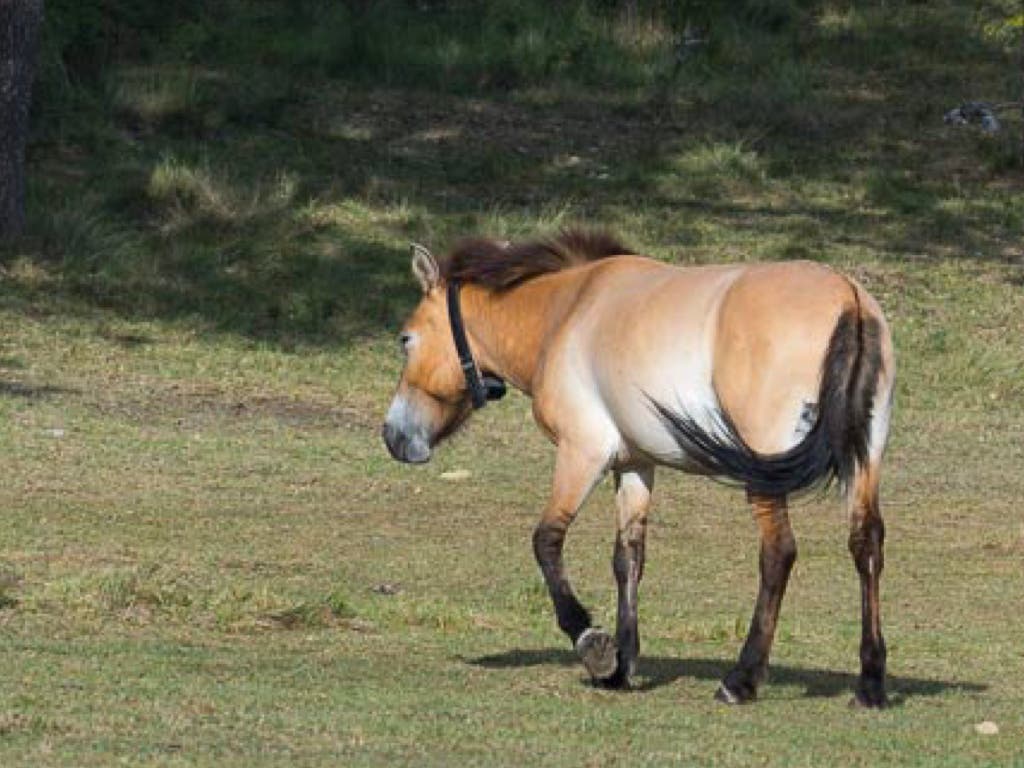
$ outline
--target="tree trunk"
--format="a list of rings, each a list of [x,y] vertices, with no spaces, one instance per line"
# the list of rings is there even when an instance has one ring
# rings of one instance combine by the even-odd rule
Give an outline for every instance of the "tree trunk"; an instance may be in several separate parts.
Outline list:
[[[32,84],[38,45],[38,33],[43,11],[43,0],[0,0],[0,243],[21,235],[25,222],[25,185],[24,162]]]

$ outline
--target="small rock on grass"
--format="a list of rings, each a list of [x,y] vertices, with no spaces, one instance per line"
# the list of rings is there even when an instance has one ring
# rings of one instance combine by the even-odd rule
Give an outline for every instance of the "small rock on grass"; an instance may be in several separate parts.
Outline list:
[[[981,735],[993,735],[998,734],[999,730],[998,726],[995,722],[989,721],[983,721],[974,725],[974,730]]]

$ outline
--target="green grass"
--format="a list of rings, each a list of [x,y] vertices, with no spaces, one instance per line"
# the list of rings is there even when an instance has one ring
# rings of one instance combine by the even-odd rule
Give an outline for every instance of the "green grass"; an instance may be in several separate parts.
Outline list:
[[[31,234],[0,257],[0,658],[0,766],[217,765],[1015,765],[1024,762],[1024,662],[1020,614],[1024,478],[1024,187],[1011,140],[943,126],[940,115],[962,98],[1013,95],[1012,55],[999,18],[947,4],[759,4],[759,27],[713,19],[708,49],[671,71],[669,27],[641,24],[632,49],[608,47],[604,66],[622,75],[595,88],[586,57],[620,31],[597,10],[565,20],[524,13],[520,32],[577,41],[582,64],[514,47],[502,80],[473,78],[500,70],[482,47],[501,29],[499,3],[482,42],[452,26],[442,7],[388,41],[370,27],[413,12],[398,3],[361,20],[369,51],[423,36],[449,34],[449,46],[350,64],[319,37],[302,49],[302,20],[239,18],[265,36],[182,22],[168,47],[192,52],[183,66],[140,55],[105,65],[100,81],[44,103],[30,156]],[[741,494],[663,470],[659,473],[641,601],[641,659],[636,691],[615,694],[592,688],[557,629],[528,542],[548,489],[553,454],[518,394],[486,409],[426,467],[402,467],[389,459],[377,433],[401,365],[394,334],[417,298],[405,251],[411,239],[441,250],[462,234],[529,235],[573,222],[607,225],[653,256],[680,263],[799,258],[823,260],[856,275],[883,304],[893,325],[900,365],[895,420],[882,491],[888,529],[883,605],[894,707],[878,714],[849,710],[859,642],[859,586],[845,546],[847,521],[834,498],[802,501],[792,514],[801,552],[783,610],[770,679],[756,705],[735,709],[715,704],[712,693],[738,652],[756,593],[757,540]],[[566,552],[580,595],[606,626],[614,620],[611,492],[605,483],[571,529]],[[412,77],[416,55],[450,56],[451,67]],[[241,39],[269,48],[246,70]],[[974,732],[985,719],[999,724],[997,736]],[[325,35],[342,21],[316,17]]]

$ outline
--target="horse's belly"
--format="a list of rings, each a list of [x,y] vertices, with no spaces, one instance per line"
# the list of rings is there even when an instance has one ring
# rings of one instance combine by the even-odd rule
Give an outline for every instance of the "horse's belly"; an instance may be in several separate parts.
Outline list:
[[[601,398],[611,422],[615,424],[621,439],[621,453],[624,460],[647,460],[695,473],[702,473],[701,466],[688,457],[658,411],[659,407],[691,420],[711,435],[719,434],[723,415],[737,425],[744,442],[756,451],[770,453],[785,451],[799,443],[813,420],[819,365],[804,371],[792,366],[777,366],[785,375],[752,377],[745,382],[733,382],[733,392],[745,391],[745,397],[734,399],[734,410],[724,409],[715,385],[713,359],[707,352],[708,346],[697,341],[682,346],[677,338],[670,353],[663,355],[661,365],[618,369],[600,381]]]
[[[656,463],[695,473],[702,473],[701,467],[687,456],[657,411],[655,403],[687,414],[706,429],[713,430],[717,404],[709,383],[699,377],[693,377],[685,388],[672,387],[666,380],[664,387],[652,381],[642,390],[638,387],[632,387],[633,397],[613,398],[606,402],[611,420],[615,423],[620,436],[619,463]]]

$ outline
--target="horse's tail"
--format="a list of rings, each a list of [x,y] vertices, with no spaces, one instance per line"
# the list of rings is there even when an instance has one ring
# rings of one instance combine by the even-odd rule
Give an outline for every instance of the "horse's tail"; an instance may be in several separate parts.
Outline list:
[[[842,488],[848,488],[857,468],[866,464],[869,454],[873,405],[883,363],[882,343],[883,327],[877,318],[863,312],[858,291],[854,288],[857,304],[844,310],[835,325],[823,361],[815,421],[800,443],[785,452],[769,455],[759,454],[746,445],[728,414],[722,409],[714,414],[712,429],[705,429],[692,418],[652,402],[654,407],[688,459],[713,476],[745,487],[752,494],[780,496],[826,485],[837,479]]]

